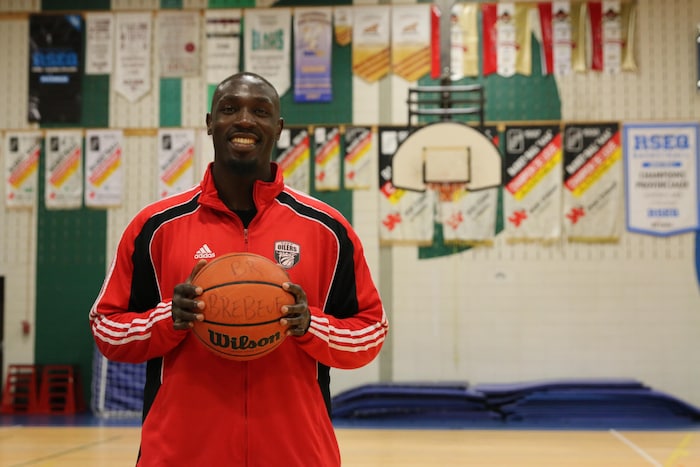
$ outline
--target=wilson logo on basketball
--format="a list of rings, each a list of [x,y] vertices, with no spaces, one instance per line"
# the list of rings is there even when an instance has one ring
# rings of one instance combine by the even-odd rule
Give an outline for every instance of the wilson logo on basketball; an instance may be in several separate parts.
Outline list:
[[[281,340],[282,336],[280,332],[277,332],[269,336],[260,338],[256,340],[251,340],[248,335],[231,336],[210,330],[208,330],[210,344],[216,347],[229,348],[236,350],[249,350],[263,348]]]

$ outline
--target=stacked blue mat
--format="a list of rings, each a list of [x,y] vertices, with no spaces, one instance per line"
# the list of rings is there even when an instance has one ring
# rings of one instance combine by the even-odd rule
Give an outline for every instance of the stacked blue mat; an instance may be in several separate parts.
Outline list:
[[[467,382],[369,384],[337,394],[332,400],[333,422],[340,425],[367,425],[439,427],[454,428],[498,426],[502,427],[607,428],[669,428],[700,424],[700,410],[676,398],[655,390],[634,379],[572,379],[506,384],[481,384],[470,388]]]

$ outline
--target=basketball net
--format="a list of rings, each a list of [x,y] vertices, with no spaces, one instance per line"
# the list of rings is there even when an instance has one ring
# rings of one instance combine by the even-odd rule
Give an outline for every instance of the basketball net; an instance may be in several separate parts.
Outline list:
[[[437,193],[440,202],[450,202],[455,200],[455,194],[461,190],[465,190],[466,184],[458,182],[427,182],[427,188]]]

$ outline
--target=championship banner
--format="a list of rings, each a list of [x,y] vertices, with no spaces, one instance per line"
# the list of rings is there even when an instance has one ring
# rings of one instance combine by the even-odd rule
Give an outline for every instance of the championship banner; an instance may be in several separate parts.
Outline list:
[[[158,54],[161,77],[191,77],[200,75],[200,15],[198,11],[173,11],[161,10],[157,12]]]
[[[529,242],[534,241],[546,243],[557,241],[561,236],[562,162],[562,145],[560,127],[553,125],[541,126],[507,126],[505,130],[505,150],[503,180],[504,189],[503,193],[505,232],[509,242]]]
[[[700,229],[698,200],[700,196],[698,189],[700,150],[700,122],[690,123],[659,123],[639,124],[633,123],[623,124],[623,139],[627,209],[627,230],[634,232],[662,236],[667,236]]]
[[[45,152],[46,156],[45,173],[45,205],[47,209],[76,209],[81,207],[83,190],[82,169],[82,130],[47,130],[45,137]]]
[[[194,163],[195,131],[191,129],[166,129],[160,128],[158,132],[158,170],[157,197],[162,198],[187,190],[194,185]]]
[[[89,207],[109,207],[122,205],[123,196],[123,167],[122,163],[123,141],[123,130],[86,130],[85,139],[86,143],[85,158],[85,205]]]
[[[314,170],[315,189],[318,191],[338,191],[340,188],[340,129],[337,127],[322,127],[314,128],[314,157],[315,161]]]
[[[312,7],[314,8],[296,8],[294,14],[294,42],[295,59],[294,98],[295,102],[330,102],[332,98],[331,63],[332,47],[332,17],[330,8]]]
[[[572,70],[572,51],[573,45],[571,17],[571,6],[569,0],[538,3],[538,8],[541,31],[541,41],[543,62],[542,67],[542,74],[555,74],[561,76],[570,74]]]
[[[353,13],[354,17],[353,35],[352,64],[353,73],[369,83],[374,83],[389,73],[391,61],[390,41],[391,37],[390,33],[391,23],[390,18],[391,6],[368,6],[366,7],[354,7]]]
[[[530,76],[531,72],[531,25],[528,5],[511,2],[481,3],[482,13],[483,59],[483,76],[495,73],[505,77],[510,77],[517,73]]]
[[[345,147],[345,155],[343,159],[344,167],[344,187],[347,189],[370,189],[370,166],[371,158],[374,154],[372,129],[369,127],[346,127],[344,135]]]
[[[6,192],[5,205],[9,208],[30,208],[35,206],[37,193],[38,170],[41,151],[42,132],[6,132],[4,140],[3,151],[5,163],[5,182]]]
[[[415,5],[393,5],[391,12],[391,51],[392,73],[410,82],[416,81],[431,72],[431,8],[429,4],[417,4]]]
[[[623,174],[619,124],[614,122],[606,124],[566,124],[564,130],[564,194],[563,198],[564,232],[569,241],[576,242],[603,243],[618,242],[622,229],[623,201]]]
[[[94,12],[85,13],[86,33],[86,55],[85,74],[93,75],[100,74],[111,74],[113,67],[114,27],[114,17],[112,13]]]
[[[336,43],[341,46],[346,46],[350,44],[352,40],[353,28],[353,6],[333,6],[334,35]]]
[[[83,19],[78,15],[58,15],[30,14],[29,19],[29,81],[28,104],[28,121],[36,123],[79,123],[81,119],[82,81]]]
[[[495,187],[474,191],[457,190],[450,201],[438,200],[438,220],[442,224],[443,238],[443,243],[467,246],[492,246],[494,242],[498,212],[498,202],[500,187]],[[496,126],[488,126],[483,129],[485,135],[498,147],[498,131]]]
[[[282,132],[277,144],[278,153],[276,160],[283,172],[286,185],[305,193],[310,193],[310,136],[308,130],[304,128],[284,128]]]
[[[244,31],[244,57],[246,70],[264,76],[275,88],[280,96],[284,95],[290,87],[290,79],[291,59],[290,55],[291,39],[291,8],[252,8],[245,10],[244,17],[245,24]]]
[[[380,198],[379,204],[380,224],[380,243],[384,245],[400,244],[428,246],[432,244],[434,232],[434,195],[432,191],[418,192],[395,188],[391,182],[392,160],[400,142],[408,136],[408,129],[379,128],[379,176]]]
[[[226,78],[239,71],[240,66],[239,47],[240,49],[241,9],[206,9],[205,14],[205,69],[208,94],[206,102],[210,102],[216,86]]]
[[[620,4],[620,0],[604,0],[603,2],[595,1],[588,2],[588,9],[591,31],[591,40],[592,58],[591,69],[597,71],[604,71],[610,73],[620,73],[622,58],[622,32]]]
[[[151,13],[116,13],[116,20],[115,71],[113,79],[114,90],[132,103],[137,101],[149,92],[151,88]]]
[[[478,76],[478,47],[479,43],[478,34],[478,5],[474,3],[456,3],[452,6],[451,13],[451,81],[457,81],[467,77],[474,77]]]

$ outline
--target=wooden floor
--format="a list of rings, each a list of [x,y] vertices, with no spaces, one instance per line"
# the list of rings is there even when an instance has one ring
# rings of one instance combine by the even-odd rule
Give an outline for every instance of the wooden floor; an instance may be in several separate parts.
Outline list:
[[[558,431],[490,430],[390,430],[338,429],[337,434],[341,448],[344,467],[404,467],[449,466],[564,467],[572,466],[631,467],[659,466],[666,467],[700,467],[700,431]],[[45,467],[116,467],[133,466],[138,446],[139,427],[58,427],[0,426],[0,467],[40,466]]]

